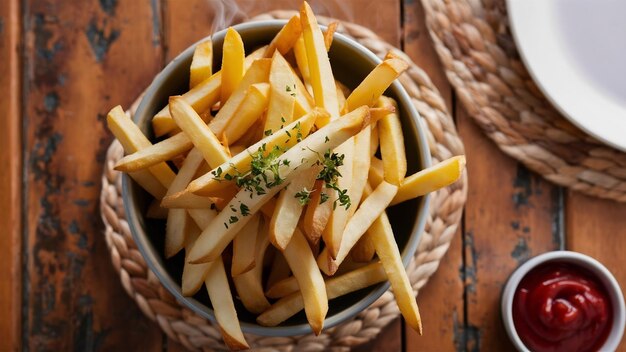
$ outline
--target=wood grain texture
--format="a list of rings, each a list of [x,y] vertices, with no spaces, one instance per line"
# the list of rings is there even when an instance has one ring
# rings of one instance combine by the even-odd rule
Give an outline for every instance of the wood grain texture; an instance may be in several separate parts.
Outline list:
[[[161,51],[158,34],[154,32],[153,9],[149,0],[133,1],[78,1],[30,0],[23,3],[26,35],[24,54],[25,160],[26,250],[24,254],[26,265],[24,295],[24,348],[31,350],[76,350],[81,351],[127,349],[132,350],[161,350],[162,332],[144,316],[124,291],[112,266],[106,246],[98,207],[102,166],[111,137],[105,126],[105,115],[116,103],[127,107],[159,71],[161,64]]]
[[[570,190],[567,194],[565,207],[567,236],[566,237],[567,249],[583,253],[597,259],[610,270],[621,286],[622,292],[626,292],[626,267],[624,263],[624,250],[626,246],[626,204],[590,197]],[[626,351],[626,344],[623,339],[617,351]]]
[[[465,349],[472,351],[482,350],[489,351],[508,350],[513,349],[501,322],[499,305],[501,290],[511,272],[527,259],[543,252],[559,248],[560,242],[558,223],[560,210],[559,190],[502,153],[479,129],[463,109],[457,109],[457,121],[467,152],[467,166],[469,174],[469,190],[464,222],[464,264],[466,317],[465,330],[463,335]]]
[[[21,68],[20,55],[21,25],[20,2],[16,0],[6,0],[0,3],[0,63],[0,96],[0,110],[5,115],[0,121],[0,163],[4,169],[0,176],[0,215],[0,228],[4,229],[4,235],[0,237],[0,246],[4,254],[0,257],[0,310],[4,315],[0,322],[0,351],[16,351],[21,349],[21,240],[22,236],[21,213],[21,194],[22,188],[21,169],[22,165],[21,160],[22,151],[21,144]]]

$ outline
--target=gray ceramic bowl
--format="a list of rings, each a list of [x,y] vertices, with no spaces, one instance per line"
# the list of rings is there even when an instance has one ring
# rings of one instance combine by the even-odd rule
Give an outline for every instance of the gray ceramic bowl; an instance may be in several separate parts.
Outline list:
[[[214,322],[214,316],[206,291],[202,290],[192,298],[182,296],[180,285],[183,262],[183,253],[166,261],[163,256],[163,241],[165,225],[163,221],[151,220],[144,217],[151,197],[124,174],[123,183],[123,195],[126,213],[134,239],[150,268],[169,291],[183,304],[206,319]],[[147,90],[133,119],[145,134],[153,136],[150,121],[153,115],[166,105],[169,96],[184,93],[188,86],[189,69],[195,45],[185,50],[159,73]],[[380,61],[372,52],[346,36],[336,34],[329,54],[335,77],[350,88],[354,88]],[[403,126],[410,174],[430,166],[431,161],[428,146],[419,117],[406,92],[397,81],[385,93],[397,100]],[[407,266],[415,251],[427,216],[428,197],[422,197],[393,207],[388,210],[398,245],[402,250],[403,262]],[[324,327],[331,327],[353,317],[371,304],[387,290],[389,283],[382,283],[333,300],[329,303],[329,310]],[[256,324],[254,316],[246,312],[242,305],[235,299],[243,332],[268,336],[287,336],[311,333],[310,328],[302,312],[277,327],[264,327]],[[241,24],[234,27],[243,38],[247,52],[268,43],[286,22],[274,20]],[[220,65],[221,49],[225,31],[221,31],[213,35],[215,67]]]

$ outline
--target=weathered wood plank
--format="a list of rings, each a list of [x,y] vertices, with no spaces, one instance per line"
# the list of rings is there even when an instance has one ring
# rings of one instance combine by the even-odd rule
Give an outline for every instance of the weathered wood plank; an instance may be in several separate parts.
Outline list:
[[[0,311],[4,312],[4,319],[0,319],[0,351],[21,350],[21,242],[22,236],[21,213],[22,202],[21,157],[22,153],[21,142],[21,64],[19,51],[21,36],[21,25],[20,2],[16,0],[9,0],[0,3],[0,63],[0,93],[3,97],[0,101],[0,111],[4,113],[4,118],[0,119],[0,140],[2,144],[0,151],[0,163],[4,169],[0,176],[0,194],[4,195],[0,198],[0,228],[4,229],[4,235],[0,237],[0,247],[3,251],[0,261]]]
[[[483,350],[488,351],[511,350],[512,346],[507,337],[501,322],[499,305],[501,290],[511,272],[526,259],[543,252],[559,248],[560,242],[558,220],[561,212],[558,188],[549,184],[501,152],[479,129],[463,109],[457,109],[458,125],[466,146],[469,177],[469,192],[465,215],[464,228],[466,303],[466,322],[464,336],[465,348],[470,351]]]
[[[460,227],[446,255],[441,262],[438,270],[419,294],[418,299],[424,324],[424,335],[420,336],[412,330],[407,328],[405,332],[405,350],[410,351],[418,350],[429,351],[450,351],[463,345],[464,327],[464,296],[463,278],[459,271],[463,264],[462,232]],[[453,106],[452,91],[433,47],[426,28],[423,7],[419,1],[405,0],[403,10],[404,21],[403,36],[404,50],[418,66],[425,70],[444,98],[451,113]]]
[[[150,0],[134,1],[79,1],[29,0],[23,3],[26,36],[24,75],[25,161],[26,244],[25,260],[27,267],[24,294],[24,348],[31,350],[161,350],[162,335],[156,324],[149,322],[121,287],[118,275],[114,272],[102,233],[103,229],[98,208],[102,165],[111,137],[105,126],[105,112],[118,103],[127,108],[160,69],[162,52],[158,31],[154,30],[153,18],[160,18],[153,11]]]
[[[611,271],[621,286],[622,292],[626,292],[626,270],[623,253],[626,245],[626,204],[591,197],[572,191],[568,191],[566,199],[566,239],[567,249],[587,254],[597,259]],[[623,340],[618,349],[620,351],[626,351],[626,344]]]

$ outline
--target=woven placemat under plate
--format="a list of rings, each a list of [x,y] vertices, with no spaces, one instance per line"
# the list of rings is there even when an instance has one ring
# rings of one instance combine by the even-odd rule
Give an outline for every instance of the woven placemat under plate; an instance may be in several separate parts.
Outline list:
[[[219,331],[207,321],[181,305],[168,292],[149,269],[134,242],[125,216],[121,192],[121,174],[113,169],[114,164],[123,156],[123,149],[116,140],[108,149],[102,181],[101,212],[105,227],[105,236],[115,270],[119,273],[123,287],[149,318],[157,322],[163,331],[172,339],[192,350],[225,350]],[[319,336],[309,335],[290,337],[268,337],[245,335],[249,344],[254,350],[302,351],[348,350],[352,347],[371,340],[388,324],[400,315],[392,293],[388,291],[372,305],[353,319],[337,327],[325,330]],[[465,174],[460,181],[449,187],[433,193],[425,230],[415,255],[407,270],[413,287],[417,292],[437,269],[441,259],[446,252],[460,222],[467,191],[467,180]],[[434,163],[464,153],[463,146],[452,119],[446,110],[445,103],[428,77],[422,70],[406,58],[411,64],[410,68],[400,79],[421,115]],[[338,30],[353,37],[380,57],[393,50],[404,56],[401,52],[383,41],[367,28],[344,22]],[[288,18],[295,12],[287,11],[276,11],[254,19]],[[329,19],[320,17],[319,22],[329,24]]]
[[[468,112],[492,140],[506,153],[552,182],[590,195],[626,202],[626,154],[601,143],[574,126],[561,116],[538,89],[521,60],[512,37],[507,17],[505,0],[422,0],[425,10],[428,29],[449,80],[456,90],[457,95]]]

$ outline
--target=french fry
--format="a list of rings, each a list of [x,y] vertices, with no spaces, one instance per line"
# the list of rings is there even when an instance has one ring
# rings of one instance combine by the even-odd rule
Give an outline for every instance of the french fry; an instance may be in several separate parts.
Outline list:
[[[336,86],[337,98],[338,102],[338,106],[341,108],[345,105],[346,98],[342,88],[341,89],[341,84],[337,81],[335,82]]]
[[[309,71],[307,55],[303,36],[301,35],[294,44],[293,51],[296,61],[299,70],[302,76],[306,90],[312,94],[313,90],[310,81],[310,71]],[[338,23],[334,22],[329,25],[328,30],[324,34],[324,43],[327,51],[329,50],[332,43],[332,39],[334,35],[336,28],[337,24]],[[325,121],[320,124],[320,127],[326,123],[329,121]],[[338,105],[343,108],[343,103]]]
[[[166,219],[167,217],[168,210],[167,208],[161,207],[161,203],[158,199],[154,199],[150,204],[147,211],[146,212],[146,217],[152,219]]]
[[[206,228],[211,221],[217,216],[217,212],[212,209],[187,209],[188,213],[200,229]]]
[[[191,231],[189,228],[190,224],[185,209],[170,209],[167,216],[165,239],[165,254],[166,258],[170,258],[179,252],[184,247],[186,240],[186,234]],[[165,199],[172,194],[184,189],[193,176],[199,166],[202,162],[202,154],[195,149],[190,152],[178,173],[169,188]]]
[[[231,120],[226,126],[223,133],[228,139],[229,143],[234,143],[245,134],[247,130],[253,126],[255,122],[259,119],[268,105],[269,90],[270,88],[268,83],[257,83],[250,86],[244,99],[247,104],[241,104],[233,115]]]
[[[338,204],[338,191],[331,189],[326,189],[330,196],[328,202],[333,204],[334,209],[331,213],[328,223],[322,235],[323,240],[326,245],[326,250],[332,258],[336,257],[342,243],[342,237],[351,211],[345,207]],[[343,176],[337,178],[337,187],[342,190],[347,190],[347,194],[352,200],[353,192],[352,186],[354,153],[354,138],[351,138],[343,144],[336,148],[333,152],[343,156],[343,165],[338,167],[338,172]],[[358,205],[354,204],[355,208]]]
[[[294,45],[293,51],[298,69],[302,77],[306,90],[312,94],[313,94],[312,87],[310,81],[310,74],[308,65],[308,61],[303,36],[300,36]]]
[[[185,242],[185,233],[187,232],[188,220],[186,209],[170,209],[167,216],[165,238],[165,257],[170,258],[175,255],[181,250],[183,249]]]
[[[177,124],[202,154],[209,166],[219,165],[227,161],[230,157],[215,135],[207,125],[202,121],[200,117],[190,105],[185,100],[180,97],[170,97],[169,102],[170,114]]]
[[[301,22],[298,15],[294,15],[289,20],[281,29],[270,43],[264,53],[264,57],[268,58],[275,54],[276,51],[285,56],[292,48],[302,32]]]
[[[362,129],[369,126],[369,111],[368,107],[362,107],[330,123],[290,149],[276,159],[277,171],[283,179],[282,185],[271,187],[261,184],[262,191],[243,189],[233,198],[229,204],[203,232],[192,249],[190,256],[190,260],[195,263],[211,261],[216,259],[245,223],[249,220],[250,216],[242,216],[233,210],[239,209],[243,206],[247,208],[250,215],[255,214],[262,206],[288,183],[293,177],[293,171],[297,168],[309,168],[327,149],[333,149],[357,133]],[[265,172],[266,177],[276,183],[274,176],[271,172]]]
[[[298,224],[304,205],[301,199],[308,199],[308,194],[313,188],[317,176],[321,168],[319,167],[312,167],[301,171],[297,177],[280,193],[277,202],[269,227],[269,239],[272,244],[282,251],[286,248]]]
[[[377,66],[368,75],[352,92],[346,101],[345,110],[349,111],[354,108],[363,105],[372,106],[397,77],[408,68],[408,64],[404,61],[398,58],[393,58],[385,60]]]
[[[195,295],[202,287],[210,266],[210,264],[191,264],[187,262],[187,255],[189,250],[200,234],[200,229],[195,224],[190,224],[187,227],[187,236],[186,234],[187,241],[185,244],[185,263],[183,267],[183,275],[181,281],[181,288],[183,295],[189,297]]]
[[[371,158],[370,154],[371,128],[364,129],[355,136],[355,150],[353,162],[353,175],[350,192],[351,202],[355,205],[349,209],[349,216],[351,217],[357,209],[357,205],[360,203],[367,181]],[[373,247],[367,247],[367,240],[361,239],[357,243],[351,252],[353,258],[358,261],[363,262],[369,262],[373,256]],[[371,251],[372,255],[368,256]]]
[[[238,189],[234,183],[230,183],[225,187],[213,192],[210,197],[196,195],[185,190],[169,196],[164,197],[161,203],[162,206],[166,208],[183,208],[191,210],[192,209],[205,209],[214,207],[220,210],[237,194]]]
[[[342,275],[330,278],[326,282],[326,290],[328,299],[333,299],[348,294],[384,281],[386,280],[385,273],[380,263],[373,263]],[[281,299],[275,303],[267,310],[257,317],[257,323],[264,326],[275,326],[286,320],[300,311],[305,307],[302,295],[298,291]]]
[[[291,69],[292,78],[295,83],[296,90],[295,95],[294,118],[298,118],[307,113],[315,106],[315,102],[313,98],[307,89],[304,83],[302,82],[293,69]]]
[[[265,294],[269,298],[276,299],[284,297],[293,293],[299,291],[298,283],[294,276],[290,276],[281,280],[277,282],[268,289]]]
[[[339,118],[339,113],[334,78],[325,45],[323,34],[319,27],[316,19],[308,3],[304,1],[300,10],[300,15],[302,26],[304,42],[308,64],[311,84],[313,89],[314,97],[316,106],[326,109],[330,114],[331,118]]]
[[[373,243],[371,239],[371,235],[368,230],[359,240],[352,249],[350,253],[352,259],[356,262],[366,263],[371,261],[375,254],[375,248]]]
[[[164,197],[161,203],[161,207],[168,209],[180,208],[189,209],[204,209],[209,208],[212,206],[216,206],[216,202],[219,201],[214,197],[205,197],[186,192],[179,193],[172,195]]]
[[[420,171],[406,178],[405,179],[391,203],[393,205],[421,196],[447,186],[457,181],[461,176],[465,167],[465,156],[462,155],[453,157],[428,168]]]
[[[252,160],[252,155],[257,152],[265,144],[267,153],[277,146],[281,148],[289,148],[293,146],[297,143],[298,139],[291,136],[297,137],[298,133],[302,134],[302,138],[307,137],[315,121],[319,115],[326,115],[328,114],[320,109],[314,109],[311,112],[251,146],[244,151],[236,155],[225,163],[215,168],[210,172],[198,178],[189,185],[188,191],[196,194],[205,195],[211,195],[216,190],[227,187],[229,183],[225,181],[225,178],[233,178],[238,171],[244,173],[250,171],[250,164]],[[216,178],[219,172],[219,176],[216,180]]]
[[[326,50],[327,51],[329,51],[333,42],[334,34],[338,26],[338,22],[332,22],[327,26],[327,30],[323,33],[324,38],[324,42]]]
[[[130,172],[127,174],[145,190],[155,198],[160,199],[164,197],[167,191],[167,190],[157,178],[151,173],[147,170],[138,170],[140,171]]]
[[[332,211],[332,202],[326,201],[322,203],[322,197],[328,197],[328,190],[324,187],[324,183],[322,180],[318,180],[314,185],[315,190],[311,195],[311,199],[306,209],[303,221],[303,226],[305,234],[309,242],[314,244],[318,242],[330,218]]]
[[[121,143],[126,153],[133,153],[152,146],[149,140],[126,114],[119,105],[111,110],[107,115],[107,126]],[[151,167],[149,171],[163,186],[167,188],[173,180],[175,176],[174,172],[164,163],[160,163]],[[150,178],[148,175],[144,178]]]
[[[116,163],[115,168],[116,170],[126,172],[138,171],[171,159],[178,155],[187,151],[193,147],[193,144],[187,135],[183,133],[179,133],[175,135],[132,154],[127,155]]]
[[[361,201],[364,189],[367,183],[371,160],[370,150],[371,134],[372,129],[369,128],[364,129],[355,136],[355,146],[353,160],[353,165],[352,180],[350,192],[351,201],[353,205],[349,210],[349,216],[353,215]]]
[[[318,264],[323,272],[328,275],[332,275],[337,271],[338,267],[348,255],[351,249],[372,224],[385,210],[397,192],[398,187],[382,181],[373,192],[366,197],[358,209],[348,223],[342,238],[342,243],[335,259],[332,259],[329,252],[326,247],[318,257]]]
[[[141,171],[130,172],[127,174],[145,190],[150,194],[157,199],[160,199],[164,197],[167,191],[167,189],[147,170],[139,170]]]
[[[181,289],[184,296],[192,296],[200,290],[210,267],[210,263],[196,264],[189,264],[185,258],[181,282]],[[197,226],[193,224],[189,224],[186,235],[187,241],[185,245],[186,257],[187,258],[189,250],[201,232]]]
[[[282,126],[292,122],[293,118],[295,105],[296,87],[293,75],[289,64],[284,58],[279,51],[275,51],[272,59],[272,63],[269,76],[269,80],[271,87],[270,95],[265,124],[263,130],[271,133],[281,128]]]
[[[371,158],[371,162],[369,171],[368,176],[368,180],[369,184],[373,187],[377,187],[380,183],[384,181],[384,173],[383,164],[382,160],[374,156]]]
[[[211,38],[198,44],[197,45],[194,51],[190,68],[190,90],[200,83],[208,78],[212,75],[213,51],[213,44]]]
[[[221,70],[222,74],[222,79],[220,101],[226,102],[232,93],[241,81],[244,75],[244,66],[245,54],[243,41],[238,32],[231,27],[229,27],[224,38],[223,47],[222,66]]]
[[[232,277],[238,294],[246,309],[252,313],[258,314],[266,310],[270,305],[264,294],[262,285],[263,263],[265,253],[269,243],[266,226],[262,226],[255,241],[256,245],[256,251],[254,256],[255,264],[252,269],[240,275]]]
[[[230,289],[228,280],[222,259],[220,257],[211,264],[205,281],[205,285],[207,289],[212,307],[224,341],[229,348],[233,350],[247,349],[249,347],[241,330]]]
[[[422,330],[421,320],[414,292],[405,269],[389,220],[384,210],[370,228],[368,232],[371,236],[376,252],[384,268],[386,274],[390,282],[399,309],[408,325],[421,334]]]
[[[232,93],[230,97],[227,101],[223,101],[219,111],[211,122],[210,126],[212,130],[217,136],[221,136],[227,125],[231,124],[233,117],[246,98],[246,96],[251,85],[259,83],[264,83],[268,82],[271,63],[271,59],[259,59],[254,61],[246,72],[240,83]],[[231,145],[233,140],[228,136]]]
[[[276,282],[266,291],[266,296],[269,298],[278,299],[299,291],[299,287],[296,279],[292,276],[288,276],[283,279]],[[348,260],[350,258],[343,262],[336,274],[336,276],[345,274],[352,271],[356,270],[365,266],[364,262],[357,262]],[[327,281],[327,285],[330,281]]]
[[[235,237],[233,241],[233,257],[231,269],[231,276],[235,277],[251,270],[255,265],[256,242],[260,229],[260,218],[259,214],[255,214],[252,218]]]
[[[404,141],[400,119],[396,113],[391,113],[378,121],[377,126],[379,130],[380,147],[383,164],[385,181],[398,186],[402,183],[407,171],[407,164],[406,155],[404,147]],[[388,101],[395,106],[396,103],[390,98],[382,97],[378,100]]]
[[[325,283],[308,244],[300,230],[296,229],[294,235],[283,253],[288,264],[301,289],[301,294],[307,319],[314,333],[317,335],[321,332],[328,309],[328,300],[326,292]]]
[[[379,131],[378,124],[377,124],[372,127],[371,137],[370,148],[370,155],[373,156],[375,155],[379,148]]]

